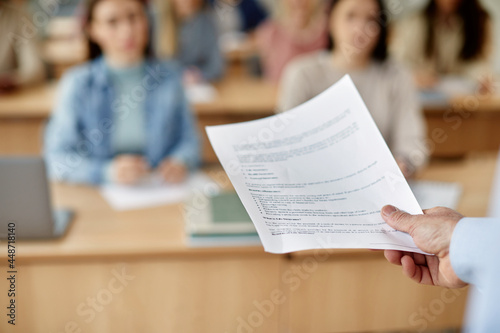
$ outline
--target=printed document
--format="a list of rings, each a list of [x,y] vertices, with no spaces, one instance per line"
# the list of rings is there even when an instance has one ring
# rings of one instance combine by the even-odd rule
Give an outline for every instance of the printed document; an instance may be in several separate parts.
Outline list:
[[[254,224],[266,251],[273,253],[284,253],[301,250],[324,248],[354,248],[391,249],[422,253],[408,234],[394,230],[383,221],[379,210],[388,203],[413,214],[423,214],[420,207],[362,99],[349,76],[345,76],[329,89],[307,102],[287,112],[258,120],[234,124],[206,127],[208,137],[221,163]]]

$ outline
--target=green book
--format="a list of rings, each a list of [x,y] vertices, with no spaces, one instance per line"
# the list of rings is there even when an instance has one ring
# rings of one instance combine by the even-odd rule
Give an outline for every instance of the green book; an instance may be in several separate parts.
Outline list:
[[[248,223],[253,224],[248,214],[241,201],[235,192],[224,192],[210,199],[212,219],[213,223]]]
[[[254,226],[240,199],[235,192],[223,192],[208,199],[210,203],[199,211],[186,215],[186,230],[189,235],[193,237],[200,236],[216,236],[231,235],[235,236],[242,235],[255,235],[257,234]]]

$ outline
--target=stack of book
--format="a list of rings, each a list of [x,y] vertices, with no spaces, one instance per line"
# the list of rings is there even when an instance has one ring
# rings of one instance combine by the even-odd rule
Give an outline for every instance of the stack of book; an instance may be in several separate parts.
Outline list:
[[[244,246],[249,246],[262,245],[255,228],[243,205],[235,192],[222,192],[205,200],[205,204],[193,205],[186,203],[185,212],[187,241],[189,246],[194,247]]]

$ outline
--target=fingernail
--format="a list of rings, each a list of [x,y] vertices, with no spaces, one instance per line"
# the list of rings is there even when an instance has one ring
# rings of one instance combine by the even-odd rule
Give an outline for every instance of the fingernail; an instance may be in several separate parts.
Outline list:
[[[383,207],[382,212],[383,215],[388,217],[389,216],[393,213],[397,211],[398,209],[395,207],[391,205],[388,205]]]

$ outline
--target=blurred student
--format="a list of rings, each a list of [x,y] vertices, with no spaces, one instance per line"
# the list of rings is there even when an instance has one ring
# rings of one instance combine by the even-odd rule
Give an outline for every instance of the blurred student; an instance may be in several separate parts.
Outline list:
[[[158,23],[158,31],[156,39],[157,47],[157,54],[161,57],[175,57],[184,66],[184,79],[187,84],[220,79],[224,73],[225,62],[219,47],[217,30],[213,16],[204,0],[158,0],[156,3]]]
[[[327,19],[322,1],[318,0],[279,0],[275,17],[263,23],[256,31],[256,41],[262,61],[264,74],[269,80],[278,83],[286,65],[297,56],[326,48],[328,41],[328,34]]]
[[[489,16],[477,0],[432,0],[426,8],[412,16],[402,19],[395,27],[391,45],[391,51],[395,57],[412,67],[417,85],[421,88],[431,88],[438,82],[439,76],[448,75],[456,75],[463,76],[476,81],[484,81],[484,75],[491,73],[491,59],[492,40]]]
[[[140,0],[90,0],[87,4],[85,26],[88,39],[90,61],[69,71],[63,78],[60,84],[61,89],[55,110],[46,132],[45,153],[51,178],[68,182],[98,184],[106,182],[133,184],[139,181],[152,170],[158,171],[167,182],[179,182],[185,179],[189,170],[195,168],[199,162],[199,141],[195,122],[185,98],[180,68],[171,62],[160,62],[149,56],[148,26],[145,3]]]
[[[0,94],[7,92],[15,88],[41,82],[45,77],[45,72],[43,63],[38,56],[39,52],[37,46],[37,29],[18,6],[6,0],[0,0],[0,32],[2,36],[0,39]]]
[[[409,176],[426,162],[427,156],[425,145],[425,126],[416,90],[410,73],[388,58],[387,49],[387,27],[383,4],[381,0],[334,0],[331,4],[330,19],[331,51],[324,51],[305,56],[291,63],[287,68],[282,79],[278,109],[283,112],[303,103],[327,89],[346,74],[350,75],[405,176]]]
[[[239,32],[246,33],[250,33],[256,28],[267,18],[268,14],[266,8],[257,0],[208,0],[213,7],[216,15],[216,21],[220,34]]]

